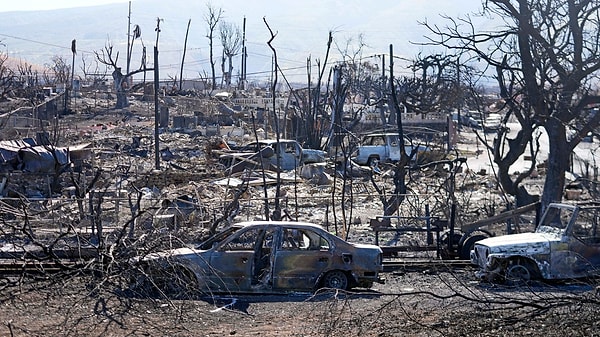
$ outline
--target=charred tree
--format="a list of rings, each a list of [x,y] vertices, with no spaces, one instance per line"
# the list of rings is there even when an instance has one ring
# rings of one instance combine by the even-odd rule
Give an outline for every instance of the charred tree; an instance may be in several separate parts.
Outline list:
[[[565,183],[565,173],[569,168],[569,157],[575,147],[586,135],[600,124],[600,114],[589,114],[589,106],[600,103],[595,79],[600,69],[600,51],[597,47],[600,22],[597,14],[600,7],[599,1],[557,0],[536,1],[524,0],[511,1],[503,0],[491,0],[484,3],[483,14],[499,17],[504,24],[493,32],[478,32],[469,18],[449,19],[451,24],[444,29],[424,23],[432,33],[431,43],[474,55],[498,71],[497,81],[502,91],[502,99],[507,105],[505,120],[512,117],[520,123],[522,131],[516,139],[509,139],[502,134],[498,135],[497,142],[502,142],[510,149],[506,152],[497,151],[496,163],[501,163],[500,182],[506,191],[523,193],[521,186],[514,188],[521,178],[513,179],[508,177],[508,169],[512,164],[511,159],[529,149],[524,143],[533,141],[533,129],[542,128],[548,133],[549,149],[543,193],[541,199],[543,209],[551,202],[561,201]],[[574,135],[567,137],[567,132],[572,130]],[[496,47],[492,49],[488,48],[490,44]]]
[[[183,74],[185,58],[187,49],[187,45],[189,30],[191,22],[190,18],[188,21],[184,43],[183,53],[182,57],[182,61],[180,70],[179,89],[180,93],[182,91],[183,81]]]
[[[5,100],[7,96],[14,88],[14,79],[15,75],[13,70],[8,66],[8,55],[0,51],[0,100]]]
[[[312,58],[308,57],[306,61],[307,77],[307,87],[300,89],[294,89],[289,85],[291,96],[290,110],[292,113],[292,120],[291,131],[293,138],[301,142],[305,148],[318,149],[322,148],[322,138],[329,130],[330,121],[327,116],[325,107],[330,104],[322,94],[325,71],[333,39],[332,33],[329,31],[326,54],[323,62],[317,59],[317,75],[314,79],[313,72]],[[314,80],[317,82],[313,85]]]
[[[414,74],[420,74],[411,79],[402,79],[402,103],[409,111],[424,115],[430,112],[448,112],[452,109],[469,103],[465,100],[465,94],[470,86],[466,79],[461,78],[460,73],[465,77],[471,77],[472,73],[471,69],[464,65],[456,66],[457,56],[451,55],[434,54],[425,56],[419,55],[410,66]],[[458,67],[464,68],[459,72]]]
[[[94,62],[88,62],[86,56],[82,52],[81,62],[82,66],[80,68],[84,76],[84,81],[93,83],[94,87],[98,86],[106,80],[108,73],[107,68],[103,66],[103,69],[100,69],[100,64],[98,60],[94,58]]]
[[[276,37],[265,18],[262,18],[270,34],[270,38],[267,43],[267,44],[273,53],[274,67],[274,73],[273,82],[271,86],[272,96],[272,107],[276,138],[276,151],[280,151],[280,142],[279,117],[276,108],[276,99],[275,101],[278,76],[277,50],[273,47],[272,42]],[[277,181],[274,205],[274,209],[272,217],[272,220],[281,220],[282,216],[282,212],[280,204],[280,198],[281,192],[280,183],[280,170],[277,170]],[[281,156],[277,154],[277,168],[281,167]]]
[[[113,77],[117,100],[115,107],[117,109],[125,108],[129,106],[128,96],[127,94],[129,90],[128,79],[135,74],[153,70],[153,68],[147,68],[144,60],[145,54],[143,58],[139,69],[123,74],[122,69],[118,64],[119,51],[115,53],[111,44],[107,44],[104,49],[99,52],[95,51],[96,58],[101,63],[111,67],[113,70],[111,75]]]
[[[398,100],[396,89],[394,82],[394,74],[393,69],[394,65],[393,58],[393,46],[390,44],[390,86],[393,108],[396,115],[397,128],[400,145],[400,159],[396,164],[394,170],[394,177],[393,179],[395,188],[392,196],[388,199],[384,200],[384,215],[386,216],[393,215],[398,209],[405,197],[407,191],[406,182],[407,166],[411,159],[405,148],[405,140],[400,106]]]
[[[209,41],[209,59],[211,67],[212,90],[216,90],[217,87],[216,82],[215,66],[214,53],[214,47],[213,49],[214,41],[214,34],[217,26],[223,14],[223,10],[220,8],[218,9],[209,4],[207,6],[208,12],[204,19],[208,26],[207,37]]]
[[[224,74],[224,81],[226,86],[229,87],[231,86],[231,81],[233,69],[233,62],[232,64],[233,57],[237,55],[240,51],[242,43],[242,39],[241,32],[238,26],[234,24],[226,22],[223,22],[220,26],[220,36],[221,42],[223,49],[223,53],[227,61],[228,65],[227,70]]]

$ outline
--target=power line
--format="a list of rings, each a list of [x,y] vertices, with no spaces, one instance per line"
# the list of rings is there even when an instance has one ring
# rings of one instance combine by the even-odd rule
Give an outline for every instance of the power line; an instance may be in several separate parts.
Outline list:
[[[71,47],[69,42],[69,46],[65,46],[53,44],[45,42],[35,40],[16,36],[7,34],[0,33],[0,36],[2,36],[24,41],[38,44],[67,50],[71,53]],[[93,54],[95,53],[93,51],[81,50],[77,50],[78,53],[82,53]]]
[[[25,38],[15,36],[11,35],[5,34],[0,33],[0,36],[3,36],[16,39],[39,44],[43,45],[50,46],[58,48],[70,50],[70,45],[69,47],[65,46],[57,45],[49,43],[43,42]]]
[[[65,46],[44,42],[22,37],[15,36],[13,35],[0,33],[0,36],[6,37],[33,43],[57,48],[71,51],[70,46]],[[198,60],[184,63],[187,66],[201,65],[209,63],[208,59],[204,60]],[[281,69],[281,71],[291,71],[295,70],[306,69],[306,65]],[[263,71],[253,72],[246,74],[251,76],[262,75],[271,73],[271,69],[267,71]],[[271,55],[262,54],[254,52],[249,52],[250,55],[267,58],[271,58]],[[169,69],[174,68],[179,66],[179,64],[166,64],[160,67],[164,69]],[[294,60],[282,58],[279,58],[279,60],[288,62],[301,63],[301,61]],[[78,50],[78,52],[85,53],[94,54],[94,51]],[[370,56],[362,57],[361,60],[374,57],[379,55],[372,55]],[[165,50],[164,52],[176,52],[182,50]],[[195,48],[191,48],[188,50],[198,50],[203,48],[196,47]]]

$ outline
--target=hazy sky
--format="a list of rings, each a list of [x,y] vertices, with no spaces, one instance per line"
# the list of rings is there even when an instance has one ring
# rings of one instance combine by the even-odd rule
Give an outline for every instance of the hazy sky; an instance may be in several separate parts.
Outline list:
[[[303,73],[309,56],[313,63],[325,56],[328,32],[333,31],[334,39],[330,60],[340,59],[340,49],[348,42],[350,55],[355,51],[358,36],[362,35],[366,44],[360,57],[371,57],[389,53],[389,45],[393,43],[395,55],[413,60],[419,53],[428,54],[429,49],[413,42],[426,42],[423,36],[429,32],[418,22],[426,21],[432,24],[444,25],[448,23],[441,15],[457,18],[480,10],[482,0],[277,0],[195,0],[191,1],[169,0],[132,0],[131,22],[142,27],[144,43],[148,46],[154,45],[154,29],[157,17],[161,17],[161,55],[167,64],[165,73],[176,73],[181,49],[180,45],[188,20],[192,22],[186,62],[192,64],[185,69],[198,73],[208,70],[205,16],[208,2],[224,11],[223,21],[233,22],[241,27],[243,17],[247,18],[246,35],[249,58],[249,68],[257,72],[270,72],[272,55],[266,44],[270,36],[265,24],[265,19],[276,34],[273,44],[277,51],[280,64],[288,68],[299,68]],[[83,28],[61,33],[66,36],[60,41],[51,41],[59,36],[47,37],[40,34],[23,36],[23,30],[12,30],[10,25],[3,26],[3,42],[8,50],[20,58],[47,51],[38,44],[27,44],[23,40],[36,41],[42,39],[53,44],[66,44],[77,38],[79,49],[90,52],[102,48],[107,38],[121,49],[126,41],[124,31],[127,21],[127,0],[18,0],[14,1],[3,1],[0,12],[15,11],[34,11],[111,4],[118,4],[111,13],[111,27],[104,27],[96,20],[93,25],[85,26],[85,18],[75,18],[73,24]],[[96,36],[95,45],[86,44],[92,34]],[[489,25],[487,20],[479,20],[477,25]],[[69,48],[62,48],[65,55],[70,56]],[[22,39],[18,41],[7,35],[15,36]],[[26,46],[16,46],[17,41]],[[107,15],[104,11],[97,15]],[[26,23],[19,21],[19,26]],[[115,24],[114,19],[120,20]]]
[[[20,0],[18,1],[4,1],[0,7],[0,12],[17,11],[44,10],[78,7],[102,5],[113,3],[125,3],[130,0]]]

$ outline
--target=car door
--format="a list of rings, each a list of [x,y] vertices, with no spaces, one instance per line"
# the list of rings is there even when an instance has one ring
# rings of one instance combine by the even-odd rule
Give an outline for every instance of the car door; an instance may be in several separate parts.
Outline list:
[[[281,232],[281,237],[274,257],[273,272],[273,288],[278,289],[301,290],[310,290],[314,288],[319,277],[322,273],[330,269],[333,261],[333,245],[326,237],[317,231],[309,228],[302,228],[284,227]]]
[[[280,141],[280,148],[278,152],[281,155],[280,160],[281,160],[280,167],[283,170],[291,170],[297,167],[300,162],[301,158],[301,150],[297,142],[293,141]],[[272,163],[275,165],[277,163]]]
[[[271,289],[273,284],[273,280],[272,276],[273,270],[274,251],[278,237],[279,226],[269,225],[260,233],[256,244],[252,272],[251,286],[254,289],[264,290]]]
[[[385,148],[385,138],[381,135],[367,135],[362,139],[361,144],[358,148],[358,153],[354,160],[361,165],[370,164],[371,157],[378,160],[385,160],[387,155]]]
[[[212,253],[210,259],[210,269],[208,277],[210,282],[207,286],[214,291],[235,291],[246,290],[250,288],[253,274],[253,269],[255,253],[255,249],[264,227],[251,227],[240,230],[224,241]]]
[[[599,210],[593,209],[578,212],[576,219],[572,225],[569,237],[569,249],[571,257],[567,264],[572,274],[571,277],[581,277],[599,274],[600,262],[600,232],[598,229],[598,216]]]
[[[385,150],[389,152],[385,154],[389,157],[389,159],[393,161],[398,161],[400,158],[401,153],[400,152],[400,147],[402,144],[397,140],[399,139],[397,135],[387,135],[386,138],[387,145]]]

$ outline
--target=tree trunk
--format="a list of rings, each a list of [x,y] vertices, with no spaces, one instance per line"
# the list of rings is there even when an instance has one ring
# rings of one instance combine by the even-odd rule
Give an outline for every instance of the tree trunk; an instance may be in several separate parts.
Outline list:
[[[121,72],[120,68],[118,68],[113,71],[112,76],[115,84],[115,88],[117,99],[116,108],[121,109],[129,106],[128,101],[126,87],[125,89],[124,84],[126,84],[125,77]]]
[[[211,32],[209,36],[209,55],[211,68],[212,80],[212,87],[211,85],[212,90],[216,90],[216,81],[215,66],[215,62],[213,59],[213,44],[212,29]]]
[[[395,114],[398,136],[398,140],[400,148],[400,158],[395,168],[394,179],[394,194],[384,205],[384,215],[388,216],[392,215],[399,209],[400,205],[404,200],[407,192],[406,181],[407,170],[406,168],[409,163],[410,159],[405,149],[405,141],[400,107],[394,83],[393,60],[393,47],[390,43],[390,82],[391,96],[394,110],[389,114]]]
[[[395,186],[394,193],[387,201],[384,205],[384,216],[392,216],[399,208],[401,204],[404,200],[407,192],[406,181],[406,174],[407,174],[405,166],[408,161],[407,156],[404,152],[400,160],[397,164],[395,168],[394,179],[394,184]],[[404,145],[402,142],[400,146]]]
[[[526,150],[533,140],[533,130],[530,124],[524,123],[521,129],[513,139],[506,140],[509,146],[508,152],[502,150],[505,145],[506,141],[495,141],[493,146],[494,156],[494,161],[498,166],[497,175],[498,173],[498,180],[504,192],[515,197],[517,207],[523,206],[539,200],[539,196],[531,195],[521,184],[522,180],[531,174],[535,167],[535,156],[532,152],[532,162],[530,167],[525,172],[521,172],[516,178],[509,172],[511,168]],[[506,136],[506,130],[502,130],[497,134],[496,139],[504,139]]]
[[[542,200],[542,209],[544,209],[552,202],[558,202],[562,200],[562,196],[565,183],[565,173],[569,167],[569,158],[571,151],[566,138],[565,128],[561,121],[550,117],[546,122],[545,127],[549,140],[549,152],[546,170],[546,178],[543,191]]]
[[[227,82],[227,86],[230,87],[231,85],[232,76],[233,68],[232,59],[233,55],[227,55],[228,59],[228,65]]]

